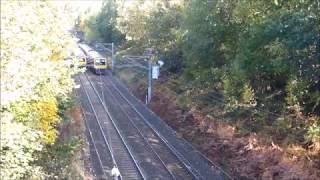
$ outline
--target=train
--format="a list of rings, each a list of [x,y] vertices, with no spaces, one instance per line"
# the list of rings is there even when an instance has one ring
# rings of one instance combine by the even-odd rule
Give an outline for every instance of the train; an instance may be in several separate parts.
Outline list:
[[[99,74],[105,74],[106,70],[111,68],[111,59],[105,57],[98,52],[96,51],[88,45],[87,44],[79,43],[79,48],[83,51],[86,56],[86,67],[92,70],[93,70],[94,73]]]
[[[79,48],[75,48],[74,51],[74,56],[79,60],[78,62],[78,66],[81,67],[85,67],[87,63],[87,57],[82,50],[78,47]]]

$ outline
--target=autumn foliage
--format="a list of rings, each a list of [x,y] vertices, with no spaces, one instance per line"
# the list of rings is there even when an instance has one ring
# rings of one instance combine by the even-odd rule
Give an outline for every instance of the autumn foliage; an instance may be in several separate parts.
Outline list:
[[[72,49],[75,44],[67,30],[72,26],[67,11],[68,7],[61,3],[42,1],[1,1],[1,118],[0,175],[1,179],[42,179],[51,177],[47,173],[43,171],[42,164],[37,164],[37,161],[42,153],[55,143],[58,136],[57,128],[62,119],[63,109],[60,108],[61,100],[69,97],[73,87],[72,75],[74,74],[76,69],[71,69],[64,60],[70,55]]]

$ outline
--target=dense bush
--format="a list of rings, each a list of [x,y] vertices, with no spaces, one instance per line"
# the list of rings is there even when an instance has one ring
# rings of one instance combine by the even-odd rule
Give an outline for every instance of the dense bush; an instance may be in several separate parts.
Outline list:
[[[62,3],[58,3],[42,1],[33,2],[25,1],[1,1],[1,141],[0,154],[1,152],[0,174],[3,179],[31,179],[29,178],[41,179],[46,174],[42,170],[42,166],[35,163],[42,151],[50,145],[55,143],[57,136],[57,127],[60,121],[58,105],[60,97],[68,97],[73,87],[73,81],[71,77],[75,72],[74,69],[69,69],[66,62],[62,61],[69,56],[74,42],[66,29],[71,27],[67,13],[68,8]]]
[[[30,164],[36,160],[37,160],[37,156],[34,154],[41,152],[43,148],[43,144],[41,143],[42,135],[43,134],[40,130],[36,130],[24,125],[23,123],[17,122],[13,119],[13,115],[11,113],[7,113],[1,112],[1,147],[0,151],[1,163],[1,172],[0,174],[3,179],[21,179],[32,176],[39,178],[42,176],[41,167],[36,165]]]
[[[259,105],[264,103],[266,97],[276,97],[271,100],[277,103],[281,102],[291,106],[297,106],[306,113],[318,114],[319,110],[319,32],[319,3],[312,1],[270,2],[262,1],[193,1],[187,5],[184,27],[185,35],[184,53],[187,65],[186,73],[191,80],[205,80],[213,86],[222,81],[224,85],[223,89],[226,99],[233,103],[249,101],[243,97],[251,91],[256,96],[248,99],[256,99]],[[216,67],[224,69],[225,73],[215,73],[211,69]],[[211,81],[212,78],[218,78],[218,81]]]
[[[320,55],[320,5],[318,1],[256,1],[250,0],[244,1],[220,0],[212,1],[196,1],[187,2],[183,29],[184,33],[184,54],[186,66],[185,73],[190,81],[200,81],[198,89],[213,89],[223,94],[226,107],[241,108],[253,107],[261,113],[271,111],[265,121],[260,121],[260,126],[264,124],[271,124],[284,135],[295,129],[300,132],[305,132],[302,127],[309,129],[305,136],[306,141],[317,143],[319,122],[312,124],[301,121],[297,122],[286,118],[278,118],[271,112],[280,113],[291,111],[301,112],[307,115],[315,116],[315,121],[319,121],[320,101],[320,69],[319,65]],[[221,71],[212,71],[217,67]]]

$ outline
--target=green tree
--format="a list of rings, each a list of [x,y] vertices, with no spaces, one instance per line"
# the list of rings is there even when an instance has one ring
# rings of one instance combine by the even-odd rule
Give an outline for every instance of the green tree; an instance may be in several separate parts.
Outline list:
[[[259,105],[265,103],[266,96],[275,98],[269,100],[270,104],[277,104],[287,98],[289,105],[297,105],[307,112],[315,113],[319,111],[319,70],[318,66],[319,58],[319,2],[315,1],[256,1],[252,0],[238,1],[202,1],[194,0],[188,4],[184,21],[184,54],[187,66],[185,72],[191,80],[196,81],[202,88],[216,86],[223,82],[223,90],[226,99],[235,102],[248,101],[243,97],[249,97],[247,93],[251,91]]]
[[[45,1],[1,1],[1,115],[1,144],[0,151],[1,157],[0,168],[1,177],[5,179],[39,179],[44,178],[45,174],[40,165],[35,163],[42,151],[47,148],[47,145],[55,143],[57,135],[57,127],[61,119],[58,108],[59,100],[68,97],[73,87],[73,82],[72,75],[76,72],[75,69],[70,69],[64,59],[70,55],[71,51],[75,44],[67,30],[72,27],[65,4]]]
[[[120,11],[119,25],[122,32],[126,34],[127,42],[134,44],[132,45],[138,47],[142,53],[147,48],[153,48],[156,56],[158,56],[156,59],[160,58],[165,61],[165,65],[169,71],[174,72],[181,71],[183,63],[181,45],[182,47],[182,42],[181,25],[183,17],[184,4],[184,0],[176,1],[162,1],[159,0],[155,1],[135,1],[129,8],[122,8],[126,11]]]
[[[122,43],[124,39],[124,35],[118,30],[117,23],[118,14],[117,11],[117,3],[113,0],[107,0],[103,1],[102,6],[99,12],[95,14],[92,15],[84,14],[82,18],[82,22],[80,22],[80,30],[82,30],[85,34],[86,40],[87,40],[91,42],[95,41],[106,42],[113,42],[116,44],[120,44]]]
[[[117,44],[121,43],[124,39],[124,35],[118,30],[117,25],[117,20],[118,16],[117,9],[117,5],[115,1],[113,0],[108,0],[104,1],[100,12],[97,17],[98,29],[98,31],[101,37],[104,41],[105,42],[114,42]]]

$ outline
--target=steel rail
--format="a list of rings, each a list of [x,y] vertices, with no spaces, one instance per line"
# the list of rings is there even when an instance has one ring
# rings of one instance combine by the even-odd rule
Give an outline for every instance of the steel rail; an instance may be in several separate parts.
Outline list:
[[[149,131],[149,135],[151,132],[151,136],[155,137],[155,138],[160,141],[158,142],[164,145],[162,151],[167,151],[171,155],[176,158],[177,158],[179,164],[180,162],[182,166],[178,165],[183,169],[186,168],[189,176],[190,174],[193,178],[197,179],[197,177],[192,173],[190,173],[190,171],[187,165],[169,148],[164,140],[160,138],[156,132],[147,124],[146,124],[144,120],[142,118],[142,121],[138,122],[135,120],[133,120],[137,122],[132,122],[134,121],[130,119],[131,123],[137,128],[140,133],[141,131],[137,124],[140,124],[140,126],[144,126],[140,129],[144,130],[142,129]],[[118,93],[120,97],[124,102],[126,104],[121,106],[129,105],[129,111],[131,111],[135,114],[137,118],[141,119],[140,115],[132,108],[131,104],[128,103],[121,95],[117,89],[116,89],[111,85],[113,89],[113,92]],[[122,110],[127,114],[128,118],[130,116],[126,111],[128,110]],[[107,83],[104,84],[109,87],[111,87],[105,84],[108,84],[106,79],[103,80]],[[143,135],[144,136],[146,141],[148,141],[147,138]],[[114,96],[115,98],[115,96],[112,92],[112,96]],[[109,92],[111,92],[108,87]],[[164,147],[166,149],[164,150],[163,149]],[[149,142],[150,146],[153,146],[150,144]],[[155,153],[157,153],[155,149]],[[122,107],[121,107],[122,109],[124,108]],[[161,156],[159,155],[158,155],[159,157]],[[120,104],[119,101],[118,103]],[[165,153],[167,152],[162,152]],[[142,132],[141,134],[143,134]]]
[[[100,153],[98,152],[98,148],[97,148],[93,137],[92,132],[89,127],[88,123],[86,122],[86,118],[84,117],[84,113],[81,114],[83,115],[85,122],[85,126],[89,133],[89,136],[91,141],[94,148],[95,153],[97,156],[99,163],[100,166],[103,174],[106,178],[107,176],[107,174],[105,172],[104,167],[102,163],[101,156],[100,158]],[[80,106],[81,110],[83,107],[81,104]]]
[[[118,79],[114,78],[112,74],[110,73],[107,74],[113,79],[112,81],[110,77],[110,82],[112,82],[112,85],[117,89],[119,93],[133,108],[145,121],[156,133],[168,146],[171,150],[172,149],[174,153],[176,150],[175,151],[176,148],[172,146],[167,142],[166,138],[162,136],[150,122],[145,119],[145,118],[135,107],[123,94],[114,84],[113,80],[117,82],[117,83],[125,89],[126,89],[130,96],[131,95],[136,101],[140,102],[140,100],[139,100],[129,91],[127,87],[120,83]],[[191,143],[182,138],[182,139],[186,145],[192,148],[203,158],[210,164],[211,164],[220,171],[228,178],[232,180],[234,179],[230,174],[224,171],[224,170],[209,159],[201,152],[195,149]],[[153,112],[144,104],[141,105],[144,107],[153,115],[157,118],[160,119],[157,115]],[[167,128],[175,133],[175,132],[170,126],[165,123],[163,123]],[[190,163],[188,159],[187,161],[189,164],[190,165],[186,165],[184,161],[183,162],[186,166],[191,171]],[[177,156],[181,156],[182,159],[186,159],[178,152],[177,152]],[[140,56],[131,56],[131,58],[135,59],[139,57]],[[128,56],[124,56],[128,59],[129,59]],[[146,56],[142,58],[146,58],[149,56]],[[198,172],[194,174],[199,174],[199,172]]]
[[[176,150],[176,148],[171,145],[164,136],[159,133],[155,128],[139,111],[128,98],[126,98],[124,94],[119,89],[115,84],[115,82],[123,88],[127,90],[136,101],[141,102],[128,90],[129,89],[119,82],[119,80],[113,77],[112,78],[110,74],[108,74],[110,79],[111,84],[116,88],[119,93],[131,106],[145,121],[167,145],[176,155],[177,156],[183,160],[184,161],[182,161],[189,170],[197,177],[202,177],[202,179],[205,179],[196,169],[195,172],[191,169],[191,165],[190,161],[185,158],[184,158],[182,154]],[[210,164],[211,164],[224,174],[224,175],[230,179],[234,179],[234,178],[217,165],[214,163],[209,159],[202,153],[194,148],[189,142],[182,138],[183,142],[188,146],[194,149],[195,153],[196,152]],[[157,118],[161,119],[144,104],[140,104],[150,113]],[[175,131],[169,126],[165,123],[163,123],[167,128],[175,133]]]
[[[111,147],[104,133],[101,125],[99,121],[98,122],[98,117],[93,105],[89,95],[88,94],[86,89],[84,88],[83,88],[88,99],[91,107],[93,111],[96,118],[95,119],[98,124],[99,128],[100,131],[103,137],[104,141],[108,148],[110,153],[115,165],[117,166],[117,164],[114,160],[114,157],[112,153],[111,153],[112,151],[110,149]],[[80,77],[80,81],[82,85],[84,83],[82,82],[83,80],[82,81]],[[121,171],[120,174],[120,179],[122,179],[121,175]]]
[[[154,145],[151,145],[147,139],[147,138],[141,131],[133,121],[128,114],[121,104],[118,102],[115,96],[111,91],[109,88],[106,88],[109,93],[113,98],[114,99],[113,102],[117,103],[119,106],[121,110],[125,115],[134,128],[135,128],[144,141],[151,149],[154,154],[155,154],[162,164],[172,177],[174,179],[176,179],[175,175],[170,171],[166,165],[166,164],[162,159],[159,154],[160,153],[157,153],[153,146]],[[155,136],[158,138],[162,143],[162,141],[159,137]],[[104,85],[106,86],[105,83]]]
[[[121,138],[121,142],[123,143],[126,148],[126,149],[130,155],[130,156],[132,159],[134,163],[138,169],[140,174],[143,178],[143,179],[147,179],[144,174],[140,173],[143,172],[139,164],[136,159],[135,160],[133,153],[132,155],[131,149],[124,140],[124,138],[122,134],[121,134],[119,129],[116,125],[113,118],[112,117],[109,111],[106,107],[105,104],[102,103],[103,102],[98,94],[97,97],[98,97],[102,105],[110,120],[117,133],[120,137]],[[95,93],[97,93],[96,89],[95,88],[92,83],[87,76],[86,73],[84,74],[88,82],[89,82]]]
[[[176,156],[180,158],[185,160],[186,161],[182,161],[185,165],[187,169],[189,169],[192,174],[199,177],[201,176],[205,180],[204,176],[200,175],[200,174],[199,170],[197,170],[193,171],[190,165],[191,165],[190,161],[185,158],[184,157],[181,153],[176,150],[176,147],[172,146],[167,140],[168,139],[163,136],[162,136],[158,129],[150,122],[146,119],[145,118],[139,111],[123,94],[114,84],[116,81],[122,88],[126,89],[129,95],[132,96],[135,101],[140,102],[128,89],[127,87],[120,83],[118,79],[112,77],[112,81],[110,77],[110,82],[112,82],[112,85],[117,89],[119,93],[133,108],[144,120],[149,126],[167,145],[172,151],[177,153]],[[218,171],[222,172],[224,176],[228,178],[233,180],[234,178],[226,172],[224,170],[209,159],[202,153],[194,148],[192,144],[184,139],[182,137],[180,141],[187,147],[190,148],[199,155],[199,157],[204,159],[207,163],[213,165],[210,167],[215,167]],[[142,106],[145,109],[152,115],[157,119],[160,119],[156,114],[149,109],[146,105],[142,104]],[[173,132],[173,134],[177,134],[176,133],[170,126],[165,123],[159,123],[162,125],[168,129],[168,130]],[[112,76],[111,72],[110,74],[109,72],[109,76]]]
[[[93,145],[94,149],[95,152],[98,158],[99,164],[101,168],[103,175],[105,175],[107,177],[106,173],[105,173],[100,155],[98,152],[98,150],[94,142],[93,135],[92,136],[92,131],[91,131],[87,122],[87,120],[83,111],[82,110],[81,112],[85,122],[86,129],[88,130],[89,134],[89,136]],[[83,110],[83,107],[81,102],[80,104],[80,108]],[[80,83],[81,85],[81,81],[79,78]]]
[[[167,168],[160,157],[158,155],[154,150],[151,145],[147,142],[139,130],[135,127],[133,123],[131,123],[131,124],[135,129],[138,134],[138,136],[141,138],[136,139],[136,140],[140,139],[142,143],[144,143],[151,149],[152,153],[152,155],[154,155],[156,156],[152,158],[156,158],[154,159],[159,160],[161,164],[159,165],[163,167],[164,167],[165,171],[169,174],[172,179],[176,179],[175,178],[172,174]],[[96,93],[100,100],[102,102],[101,98],[98,92],[94,86],[94,85],[90,79],[90,78],[87,74],[86,76],[88,80],[91,84]],[[115,122],[115,127],[116,127],[120,128],[120,126],[118,127],[118,126]],[[108,109],[108,108],[106,106],[106,110],[110,111]],[[141,173],[144,172],[142,169]],[[127,118],[131,121],[129,117]],[[121,131],[118,132],[121,134]],[[111,113],[109,112],[110,114],[111,117]],[[119,106],[120,108],[122,107],[120,106]],[[135,131],[130,131],[133,132]],[[125,141],[124,139],[123,141]],[[146,152],[148,152],[147,150]],[[146,179],[148,179],[147,177]],[[122,110],[123,112],[123,109]]]
[[[152,126],[145,118],[134,106],[123,94],[114,84],[110,79],[111,84],[116,90],[119,94],[132,108],[146,123],[156,134],[161,140],[161,141],[165,143],[166,145],[172,152],[180,161],[190,172],[193,176],[194,177],[199,180],[201,179],[205,179],[205,178],[201,176],[199,172],[194,172],[193,168],[192,170],[191,167],[190,162],[184,158],[182,154],[180,153],[173,147],[169,143],[160,133],[155,130]]]
[[[98,122],[98,117],[93,105],[89,95],[88,94],[86,89],[84,88],[83,88],[86,95],[88,99],[90,105],[95,117],[94,119],[95,119],[99,127],[99,129],[103,137],[104,141],[107,146],[109,151],[112,158],[113,159],[114,159],[113,154],[112,154],[110,149],[110,145],[106,138],[101,125],[99,121]],[[83,79],[82,81],[80,77],[79,80],[80,78],[80,82],[83,86],[83,81],[82,83]],[[122,180],[121,176],[120,174],[120,177]]]

